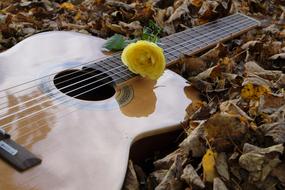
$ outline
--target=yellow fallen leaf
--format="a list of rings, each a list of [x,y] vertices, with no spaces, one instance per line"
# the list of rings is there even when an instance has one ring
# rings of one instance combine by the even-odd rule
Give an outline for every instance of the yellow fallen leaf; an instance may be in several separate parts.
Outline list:
[[[202,6],[203,1],[201,0],[191,0],[191,2],[190,0],[191,4],[199,8],[200,7]]]
[[[270,88],[264,85],[253,85],[252,83],[248,83],[244,85],[241,91],[241,97],[244,99],[259,99],[261,95],[268,94],[270,92]]]
[[[241,97],[244,99],[249,99],[254,96],[254,87],[252,83],[246,83],[248,84],[244,85],[241,91]]]
[[[203,177],[204,181],[211,182],[213,182],[214,178],[217,177],[217,174],[215,166],[216,162],[215,160],[218,154],[210,149],[209,148],[203,157],[202,161],[203,173]]]
[[[163,51],[163,49],[161,48],[156,44],[152,42],[141,40],[134,43],[129,44],[123,51],[121,58],[123,63],[127,66],[128,66],[129,70],[144,77],[146,77],[151,79],[156,80],[163,74],[165,67],[166,63],[165,58]]]
[[[75,10],[75,6],[71,3],[69,2],[65,2],[61,4],[60,7],[67,10]]]
[[[81,12],[77,12],[74,18],[76,19],[74,20],[80,20],[81,18]]]

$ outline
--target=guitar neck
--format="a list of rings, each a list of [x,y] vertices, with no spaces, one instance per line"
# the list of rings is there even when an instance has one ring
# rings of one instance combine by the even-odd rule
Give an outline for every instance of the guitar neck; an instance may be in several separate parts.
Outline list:
[[[193,55],[199,52],[217,44],[217,43],[222,42],[235,37],[261,24],[260,22],[254,19],[242,14],[237,13],[233,15],[216,20],[203,25],[185,30],[181,32],[170,35],[161,39],[160,46],[164,49],[164,53],[167,61],[167,65],[168,65],[178,59],[181,54]],[[121,55],[117,55],[109,57],[94,64],[90,67],[103,71],[107,71],[111,74],[113,79],[117,84],[122,83],[136,76],[136,75],[131,72],[127,70],[126,66],[122,66]]]
[[[191,28],[181,32],[165,37],[161,39],[162,47],[165,51],[165,55],[168,63],[169,64],[178,59],[181,54],[193,55],[199,52],[215,45],[219,43],[235,37],[260,25],[260,22],[254,19],[239,13],[230,16],[219,19],[197,27]]]

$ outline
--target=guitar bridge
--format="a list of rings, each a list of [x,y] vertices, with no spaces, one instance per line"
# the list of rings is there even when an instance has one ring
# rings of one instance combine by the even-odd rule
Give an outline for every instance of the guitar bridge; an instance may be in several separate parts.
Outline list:
[[[7,134],[4,130],[0,129],[0,158],[1,158],[17,170],[21,172],[25,171],[41,163],[41,159],[37,158],[36,156],[26,149],[12,140],[9,134]]]

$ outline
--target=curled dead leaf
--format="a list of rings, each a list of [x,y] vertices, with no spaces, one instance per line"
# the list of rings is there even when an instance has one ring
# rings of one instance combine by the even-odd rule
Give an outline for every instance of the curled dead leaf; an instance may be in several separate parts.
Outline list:
[[[154,189],[157,190],[163,190],[168,189],[175,190],[179,190],[182,188],[183,184],[182,180],[181,182],[180,179],[181,174],[182,176],[183,170],[183,164],[184,164],[186,160],[179,156],[177,156],[174,162],[159,185]]]
[[[228,189],[224,183],[220,178],[216,177],[213,182],[213,190],[228,190]]]
[[[251,182],[264,181],[266,178],[270,173],[281,161],[279,158],[280,155],[283,154],[284,148],[282,144],[275,145],[267,148],[260,148],[256,146],[246,143],[243,148],[243,154],[240,156],[239,161],[240,166],[249,172],[249,179]]]
[[[156,170],[149,175],[148,183],[150,183],[153,185],[151,186],[156,186],[161,183],[166,174],[167,174],[168,170],[164,169],[160,170]]]
[[[172,15],[171,15],[167,21],[169,23],[173,22],[178,19],[182,17],[183,15],[187,15],[189,13],[188,4],[189,4],[188,1],[184,1],[178,8],[176,8]]]
[[[285,105],[285,98],[284,94],[275,94],[269,93],[271,94],[266,94],[260,97],[260,99],[259,112],[272,114],[272,113],[276,111],[283,105]]]
[[[216,113],[211,117],[203,124],[206,138],[207,138],[212,146],[218,151],[224,151],[228,150],[234,146],[238,144],[246,137],[245,135],[248,131],[248,127],[249,125],[247,120],[240,116],[228,114],[229,113]]]
[[[225,180],[228,181],[230,180],[229,167],[228,168],[227,157],[226,155],[223,151],[222,153],[218,153],[216,160],[216,165],[215,165],[217,173]]]
[[[265,136],[271,137],[275,143],[285,143],[285,122],[278,122],[276,123],[264,124],[258,127],[258,128],[262,133]]]
[[[244,68],[245,66],[245,73],[248,75],[253,74],[258,76],[262,78],[270,81],[274,81],[275,82],[279,80],[282,74],[282,71],[273,70],[266,70],[264,69],[255,62],[254,61],[250,61],[250,62],[245,63]]]
[[[231,100],[225,101],[220,104],[220,108],[221,112],[224,112],[229,114],[234,115],[240,116],[245,118],[249,121],[253,121],[253,119],[244,111],[240,108],[237,104],[239,100],[237,99],[233,100]]]
[[[190,77],[195,76],[200,73],[207,69],[207,65],[205,61],[204,61],[200,58],[193,57],[189,57],[185,55],[181,60],[181,63],[179,64],[183,64],[183,66],[181,72],[182,76],[184,76],[186,78]]]
[[[139,190],[139,182],[133,165],[133,162],[130,160],[129,159],[127,173],[125,179],[124,184],[122,189],[125,190]]]
[[[182,158],[182,159],[186,159],[188,155],[188,152],[183,149],[180,148],[178,149],[173,152],[169,154],[165,157],[154,162],[154,167],[155,165],[156,169],[162,170],[160,169],[169,169],[173,164],[178,156]]]
[[[204,187],[205,189],[205,185],[204,183],[200,178],[195,170],[191,164],[187,164],[189,165],[186,165],[183,171],[183,174],[181,176],[182,179],[190,186],[194,185],[203,189]]]
[[[215,47],[208,51],[204,54],[201,56],[200,56],[204,61],[216,63],[221,57],[225,57],[228,52],[227,49],[227,47],[221,43],[218,43]]]
[[[271,173],[271,175],[276,177],[277,178],[284,184],[285,184],[285,164],[284,162],[280,164],[276,167],[275,167]]]
[[[185,150],[191,154],[191,156],[196,157],[200,157],[204,155],[206,151],[206,147],[202,139],[204,132],[203,126],[200,124],[199,126],[194,129],[194,130],[190,132],[188,136],[179,146],[181,148]]]

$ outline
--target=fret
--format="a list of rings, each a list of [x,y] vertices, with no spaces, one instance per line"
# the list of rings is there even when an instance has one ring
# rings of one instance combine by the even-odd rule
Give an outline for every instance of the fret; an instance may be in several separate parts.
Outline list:
[[[252,22],[251,20],[242,20],[242,22],[238,23],[234,23],[234,25],[230,25],[230,27],[229,29],[223,28],[218,28],[219,32],[218,32],[214,34],[215,36],[213,37],[209,36],[205,36],[205,34],[203,34],[204,36],[197,38],[190,39],[188,44],[187,45],[189,47],[194,46],[194,47],[186,49],[187,47],[183,46],[183,44],[185,45],[183,42],[181,46],[180,44],[178,49],[184,48],[185,49],[179,52],[181,53],[185,53],[194,52],[200,49],[204,46],[204,47],[208,46],[222,38],[222,39],[233,35],[233,33],[237,33],[241,31],[238,26],[242,26],[246,24],[249,24],[249,27]],[[211,30],[206,30],[205,29],[206,33],[214,31],[218,30],[217,29],[212,27]],[[192,31],[196,32],[196,34],[198,33],[202,34],[200,32],[193,28],[192,27]],[[202,40],[204,38],[209,39],[211,40],[206,41]],[[183,37],[177,37],[181,39]]]
[[[113,67],[117,68],[121,68],[122,67],[122,63],[120,57],[116,57],[115,59],[111,59],[113,58],[106,60],[110,62],[111,68],[109,69],[115,68]]]
[[[175,41],[171,43],[173,44],[171,45],[176,44],[181,42],[185,42],[185,39],[190,38],[195,38],[201,36],[199,35],[203,35],[208,32],[211,32],[218,29],[217,27],[213,28],[209,28],[211,29],[210,31],[207,27],[203,26],[204,27],[200,27],[200,31],[199,29],[195,29],[198,27],[188,29],[178,33],[171,35],[172,39],[167,37],[166,37],[161,40],[168,41]],[[191,33],[187,30],[191,30],[195,31],[195,33]],[[211,23],[210,24],[215,26],[215,24]],[[181,38],[181,37],[186,37],[182,39]],[[176,42],[177,41],[179,42]]]
[[[187,38],[195,38],[201,35],[205,35],[207,33],[212,32],[218,29],[220,29],[220,27],[215,23],[210,23],[210,24],[203,27],[198,28],[200,29],[194,28],[188,29],[196,32],[194,33],[188,33],[190,32],[186,30],[180,33],[176,33],[178,34],[180,34],[176,36],[175,34],[173,37],[174,39],[181,38],[181,36]],[[212,25],[215,27],[208,27]],[[184,40],[185,42],[185,39]]]
[[[105,60],[101,60],[103,61],[98,62],[98,64],[96,64],[96,66],[107,70],[113,67],[109,64],[109,62]]]
[[[175,45],[179,44],[173,37],[171,38],[165,38],[161,39],[161,41],[163,44],[167,44],[170,48],[171,47]],[[164,46],[161,48],[166,48]]]
[[[170,50],[165,51],[165,55],[167,62],[170,62],[178,59],[181,54],[181,52],[173,49],[171,52],[171,50],[169,51]]]

